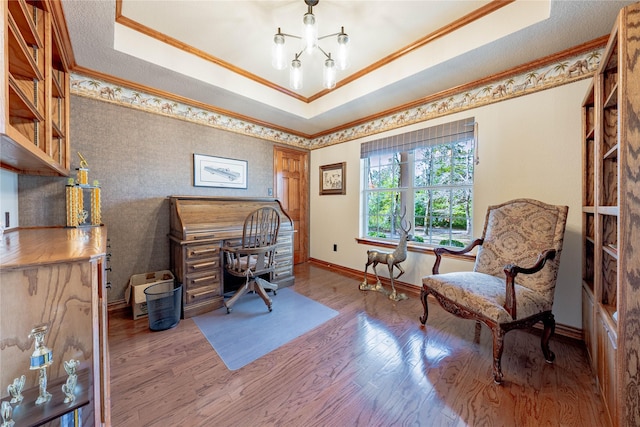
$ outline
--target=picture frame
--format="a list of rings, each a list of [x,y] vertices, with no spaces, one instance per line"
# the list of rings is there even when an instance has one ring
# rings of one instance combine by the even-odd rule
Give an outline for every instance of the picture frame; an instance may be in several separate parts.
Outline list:
[[[319,170],[320,174],[319,187],[320,185],[320,195],[346,195],[346,162],[341,162],[322,166],[321,165]]]
[[[194,179],[194,186],[201,187],[213,187],[228,188],[247,189],[248,178],[248,162],[244,160],[233,159],[206,155],[198,154],[194,153],[193,157]]]

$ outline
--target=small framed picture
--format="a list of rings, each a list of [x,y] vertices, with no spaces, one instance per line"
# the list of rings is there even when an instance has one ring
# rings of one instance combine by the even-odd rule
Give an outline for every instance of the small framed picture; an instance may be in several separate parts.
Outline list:
[[[320,195],[333,195],[337,194],[342,195],[346,194],[346,162],[337,163],[328,165],[320,166]]]
[[[194,154],[194,186],[218,187],[247,189],[247,161],[198,154]]]

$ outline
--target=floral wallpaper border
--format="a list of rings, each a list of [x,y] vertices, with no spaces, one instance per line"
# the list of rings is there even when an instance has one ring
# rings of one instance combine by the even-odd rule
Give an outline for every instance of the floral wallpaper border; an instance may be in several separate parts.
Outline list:
[[[598,49],[568,58],[552,64],[515,75],[505,80],[500,80],[427,103],[330,134],[311,139],[302,137],[285,132],[174,101],[170,99],[155,96],[97,79],[74,73],[70,75],[71,93],[171,117],[300,148],[312,150],[341,143],[443,116],[551,88],[592,77],[599,64],[603,49]]]

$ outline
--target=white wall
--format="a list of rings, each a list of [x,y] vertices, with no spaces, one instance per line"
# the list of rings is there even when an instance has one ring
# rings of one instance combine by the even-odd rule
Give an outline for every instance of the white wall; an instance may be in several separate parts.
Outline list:
[[[516,198],[533,198],[549,203],[570,206],[553,312],[558,323],[581,329],[581,189],[582,183],[581,140],[581,104],[589,84],[589,79],[574,83],[455,114],[386,133],[316,150],[311,152],[310,245],[310,256],[316,259],[362,271],[366,261],[366,250],[372,246],[360,245],[354,239],[360,236],[360,144],[366,141],[474,116],[479,125],[478,134],[480,164],[476,166],[474,188],[474,236],[479,237],[482,231],[487,206]],[[347,161],[347,195],[318,196],[318,168],[322,165]],[[411,252],[403,265],[406,272],[401,281],[420,286],[421,277],[430,273],[434,257]],[[472,264],[464,261],[445,260],[441,272],[472,268]],[[333,252],[334,243],[339,248]]]
[[[4,229],[18,227],[18,175],[12,172],[0,168],[0,226]],[[5,220],[5,216],[8,211],[9,215],[9,226],[7,227]]]

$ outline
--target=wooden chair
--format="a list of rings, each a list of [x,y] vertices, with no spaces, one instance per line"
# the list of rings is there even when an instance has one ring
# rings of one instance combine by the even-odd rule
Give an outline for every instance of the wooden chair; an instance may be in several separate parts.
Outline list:
[[[420,320],[423,325],[427,322],[428,312],[427,296],[432,294],[444,309],[458,317],[476,320],[476,328],[479,333],[480,322],[488,326],[493,335],[493,376],[496,383],[501,383],[503,378],[501,367],[504,334],[513,329],[529,327],[540,321],[545,325],[540,344],[546,361],[551,364],[556,356],[549,348],[549,340],[555,329],[555,321],[552,312],[554,293],[568,210],[568,206],[555,206],[529,199],[517,199],[502,204],[488,207],[482,238],[474,240],[467,248],[459,250],[440,248],[435,249],[436,260],[432,271],[433,275],[424,277],[421,295],[424,313]],[[439,274],[439,268],[443,254],[465,254],[478,246],[474,271]]]
[[[278,211],[272,207],[262,207],[250,213],[244,221],[243,234],[240,246],[224,246],[223,251],[226,259],[225,268],[227,272],[236,277],[245,277],[245,282],[224,305],[227,309],[227,313],[232,312],[232,307],[241,296],[250,291],[255,291],[264,301],[270,311],[272,311],[272,301],[267,294],[265,288],[276,292],[278,285],[258,277],[273,272],[274,267],[276,243],[280,224],[280,217]]]

